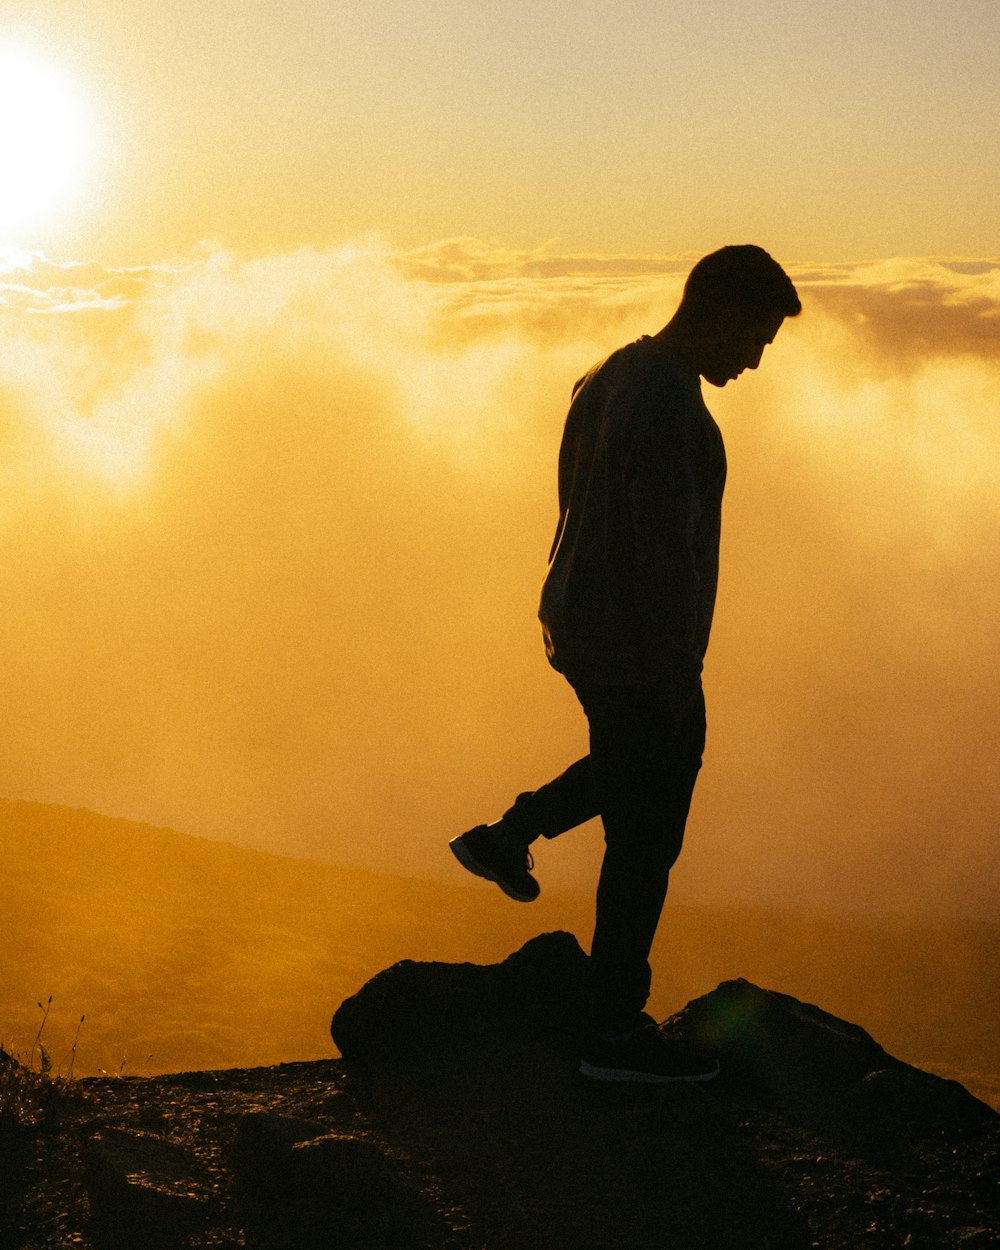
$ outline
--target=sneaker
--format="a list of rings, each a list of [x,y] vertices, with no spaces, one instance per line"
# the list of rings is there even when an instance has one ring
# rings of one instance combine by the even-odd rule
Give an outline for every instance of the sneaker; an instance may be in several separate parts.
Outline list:
[[[580,1072],[590,1078],[607,1081],[657,1083],[707,1081],[719,1075],[719,1062],[701,1056],[663,1035],[652,1020],[648,1020],[620,1038],[610,1040],[595,1038],[581,1061]]]
[[[510,841],[497,832],[497,826],[480,825],[450,841],[450,847],[459,862],[469,871],[498,885],[507,896],[517,901],[530,902],[538,897],[540,888],[530,871],[533,866],[533,859],[527,847]]]

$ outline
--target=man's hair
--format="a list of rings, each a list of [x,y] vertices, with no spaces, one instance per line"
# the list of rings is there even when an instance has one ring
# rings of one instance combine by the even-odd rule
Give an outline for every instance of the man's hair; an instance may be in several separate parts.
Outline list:
[[[786,317],[797,316],[801,311],[801,303],[794,286],[782,267],[762,248],[750,244],[726,246],[702,258],[691,271],[686,282],[680,308],[684,316],[693,321],[709,320],[723,310],[734,308],[755,316],[778,314]]]

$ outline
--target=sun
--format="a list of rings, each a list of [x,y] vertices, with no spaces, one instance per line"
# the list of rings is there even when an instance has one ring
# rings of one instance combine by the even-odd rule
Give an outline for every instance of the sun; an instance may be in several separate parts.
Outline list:
[[[14,45],[0,46],[0,244],[9,232],[31,231],[64,210],[78,191],[91,146],[84,105],[70,78],[25,47]]]

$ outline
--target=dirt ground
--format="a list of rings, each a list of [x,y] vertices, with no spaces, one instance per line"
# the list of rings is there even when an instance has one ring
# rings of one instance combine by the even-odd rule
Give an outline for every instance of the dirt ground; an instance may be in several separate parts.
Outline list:
[[[194,1186],[204,1197],[193,1227],[173,1237],[161,1228],[159,1244],[197,1247],[300,1246],[302,1242],[276,1218],[265,1238],[245,1217],[234,1166],[234,1144],[249,1116],[297,1117],[328,1133],[371,1141],[435,1214],[437,1234],[392,1244],[447,1250],[855,1250],[979,1249],[1000,1244],[996,1187],[1000,1169],[1000,1116],[957,1117],[874,1098],[872,1089],[825,1094],[802,1086],[777,1092],[732,1073],[698,1086],[640,1087],[588,1082],[562,1054],[545,1052],[472,1065],[465,1071],[428,1069],[364,1076],[336,1060],[158,1077],[80,1080],[33,1127],[9,1128],[1,1140],[0,1250],[117,1246],[148,1250],[138,1232],[108,1230],[85,1183],[86,1142],[112,1129],[177,1144],[189,1152]],[[379,1241],[355,1237],[352,1246],[392,1250],[383,1232]],[[334,1220],[322,1244],[344,1246]]]

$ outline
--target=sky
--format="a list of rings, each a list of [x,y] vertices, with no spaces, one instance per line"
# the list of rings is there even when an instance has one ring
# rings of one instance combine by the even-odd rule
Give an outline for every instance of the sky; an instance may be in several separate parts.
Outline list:
[[[992,0],[848,0],[835,6],[796,0],[502,0],[374,0],[362,6],[333,0],[85,0],[7,0],[0,23],[0,41],[30,49],[70,83],[86,120],[88,157],[62,213],[25,223],[5,241],[62,257],[131,265],[183,254],[204,238],[249,255],[336,244],[374,232],[394,247],[413,248],[461,235],[529,249],[557,239],[562,250],[604,254],[704,252],[726,241],[756,240],[784,261],[855,260],[892,255],[993,254],[996,239],[995,172],[999,156],[995,96],[1000,10]]]
[[[67,804],[296,855],[451,880],[445,841],[563,768],[585,749],[583,720],[566,685],[546,666],[534,611],[555,519],[555,459],[571,383],[595,360],[668,319],[693,259],[726,242],[758,241],[789,268],[804,302],[753,376],[706,396],[730,450],[721,589],[708,665],[709,749],[674,887],[683,899],[996,916],[1000,683],[995,666],[1000,260],[997,253],[995,71],[1000,15],[995,3],[778,4],[543,4],[131,3],[12,0],[0,21],[0,93],[8,124],[0,154],[0,681],[4,694],[0,796]],[[592,887],[600,856],[598,829],[537,849],[543,885]]]

